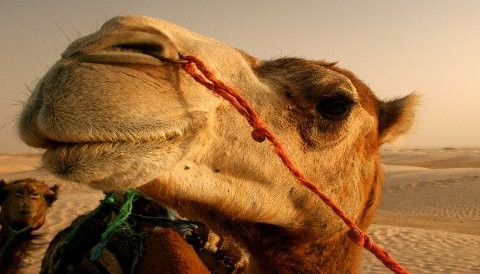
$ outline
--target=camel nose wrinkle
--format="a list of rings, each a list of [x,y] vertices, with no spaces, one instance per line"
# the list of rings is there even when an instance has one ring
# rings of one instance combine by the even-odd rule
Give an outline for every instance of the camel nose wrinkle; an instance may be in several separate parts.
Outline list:
[[[76,40],[68,47],[62,55],[63,59],[74,58],[78,58],[83,61],[88,62],[106,62],[106,63],[118,61],[128,63],[138,62],[132,56],[144,55],[153,57],[159,60],[174,60],[178,59],[178,47],[166,33],[159,29],[140,25],[135,27],[129,26],[120,22],[123,20],[128,20],[128,18],[115,18],[104,24],[98,32]],[[108,31],[108,34],[104,33]]]

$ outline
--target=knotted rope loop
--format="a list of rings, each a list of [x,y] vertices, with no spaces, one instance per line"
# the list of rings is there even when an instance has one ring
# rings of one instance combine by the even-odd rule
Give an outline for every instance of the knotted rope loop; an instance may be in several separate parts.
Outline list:
[[[352,241],[368,250],[376,256],[380,260],[381,260],[384,265],[391,270],[396,273],[410,273],[404,268],[389,255],[389,253],[374,243],[372,239],[366,234],[363,231],[355,229],[350,229],[347,234]]]
[[[207,88],[211,90],[232,104],[242,116],[246,118],[248,122],[257,132],[251,136],[257,136],[253,138],[257,141],[256,137],[259,137],[259,133],[262,131],[264,136],[269,135],[266,125],[263,122],[247,101],[236,91],[217,79],[212,71],[210,71],[202,61],[193,56],[179,56],[183,59],[190,62],[182,65],[182,68],[198,82]],[[195,66],[205,76],[204,77],[196,72]]]
[[[358,245],[364,247],[368,249],[371,248],[372,244],[372,242],[371,240],[363,231],[355,229],[350,229],[347,234],[351,240],[357,244]]]
[[[390,256],[386,251],[376,244],[349,218],[345,212],[336,205],[334,201],[320,191],[316,185],[305,177],[301,171],[295,166],[288,156],[282,145],[271,132],[255,111],[241,95],[233,88],[226,85],[215,77],[214,73],[210,71],[202,61],[193,56],[183,56],[179,54],[181,60],[189,61],[181,66],[185,72],[192,76],[195,80],[231,103],[248,122],[253,129],[252,134],[252,138],[258,142],[263,142],[266,138],[272,143],[275,152],[279,157],[283,163],[291,172],[300,183],[319,196],[325,204],[331,208],[344,222],[350,229],[348,235],[352,241],[370,251],[389,269],[398,274],[408,274],[409,272]],[[195,66],[202,74],[197,73]]]
[[[261,128],[257,128],[253,130],[251,134],[253,139],[258,142],[260,143],[264,141],[265,141],[266,137],[268,133],[269,132],[265,129]]]

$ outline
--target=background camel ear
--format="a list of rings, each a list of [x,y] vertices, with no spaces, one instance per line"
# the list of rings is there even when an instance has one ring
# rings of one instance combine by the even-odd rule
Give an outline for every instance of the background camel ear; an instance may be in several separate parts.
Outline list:
[[[51,205],[56,199],[57,201],[57,197],[59,186],[57,185],[52,185],[54,186],[50,187],[48,192],[44,193],[44,197],[48,204]]]
[[[55,195],[57,194],[59,187],[58,185],[53,185],[53,186],[49,188]]]
[[[419,100],[419,96],[415,92],[404,97],[380,103],[379,122],[379,135],[380,143],[382,144],[394,141],[398,137],[408,132],[412,125],[415,117],[415,113]]]

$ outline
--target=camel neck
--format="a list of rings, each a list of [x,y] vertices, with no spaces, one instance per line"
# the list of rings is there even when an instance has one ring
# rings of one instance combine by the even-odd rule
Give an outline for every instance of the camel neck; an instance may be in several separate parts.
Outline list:
[[[28,230],[22,231],[24,232],[13,234],[6,234],[2,233],[0,241],[0,273],[17,273],[18,268],[21,267],[22,261],[30,246],[31,246],[31,242],[35,237],[30,234]]]
[[[327,240],[314,240],[312,235],[307,232],[301,233],[292,233],[266,225],[260,225],[256,224],[252,232],[246,233],[241,232],[252,258],[254,263],[260,272],[269,273],[357,273],[359,269],[361,252],[361,248],[356,245],[348,238],[346,230]]]

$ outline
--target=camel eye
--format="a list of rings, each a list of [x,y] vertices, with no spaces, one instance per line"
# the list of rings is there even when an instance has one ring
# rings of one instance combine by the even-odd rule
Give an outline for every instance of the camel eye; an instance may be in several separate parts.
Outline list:
[[[337,121],[344,119],[349,113],[352,107],[353,103],[351,99],[346,96],[342,95],[334,95],[334,96],[322,98],[315,108],[315,110],[328,120]]]

